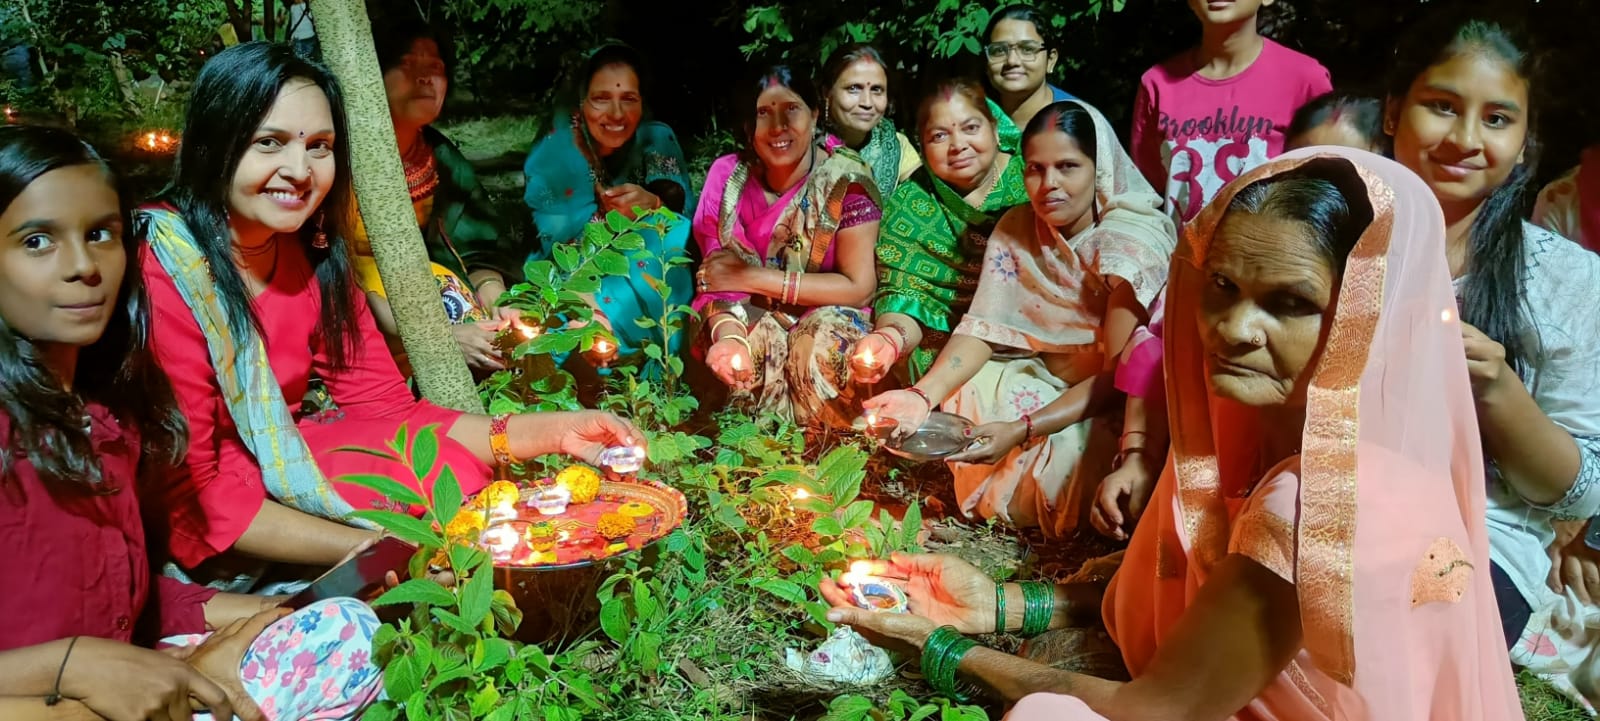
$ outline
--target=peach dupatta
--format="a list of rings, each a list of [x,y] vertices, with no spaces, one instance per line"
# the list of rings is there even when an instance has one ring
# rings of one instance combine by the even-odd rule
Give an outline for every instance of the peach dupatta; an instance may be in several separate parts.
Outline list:
[[[1255,181],[1286,172],[1315,157],[1337,157],[1355,163],[1367,188],[1375,219],[1350,254],[1323,354],[1312,374],[1295,495],[1289,495],[1286,531],[1278,548],[1258,534],[1240,533],[1238,506],[1272,500],[1240,498],[1258,490],[1256,433],[1245,417],[1209,396],[1197,323],[1192,315],[1172,315],[1164,338],[1173,453],[1103,607],[1105,620],[1133,675],[1142,674],[1219,559],[1233,551],[1255,558],[1296,583],[1304,637],[1303,652],[1234,718],[1268,720],[1498,721],[1523,718],[1500,629],[1489,573],[1483,458],[1445,254],[1442,217],[1436,201],[1419,179],[1394,162],[1362,151],[1324,147],[1297,151],[1256,169],[1229,184],[1187,229],[1172,267],[1168,308],[1187,314],[1195,311],[1205,279],[1198,270],[1209,241],[1234,194]],[[1075,698],[1035,695],[1019,704],[1012,718],[1063,721],[1101,718]]]

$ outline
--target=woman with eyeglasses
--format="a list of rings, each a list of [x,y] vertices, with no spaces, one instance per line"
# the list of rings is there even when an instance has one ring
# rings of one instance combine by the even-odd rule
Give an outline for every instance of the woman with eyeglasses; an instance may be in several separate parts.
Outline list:
[[[1019,4],[1006,7],[993,14],[984,34],[987,84],[988,95],[997,121],[997,130],[1002,150],[1013,153],[1019,150],[1021,130],[1044,107],[1054,102],[1077,99],[1072,95],[1049,83],[1048,76],[1054,70],[1058,60],[1055,40],[1044,35],[1050,30],[1046,20],[1035,7]]]
[[[1202,25],[1202,43],[1153,67],[1144,73],[1136,99],[1130,143],[1133,159],[1148,182],[1164,195],[1167,211],[1180,223],[1190,220],[1230,180],[1284,151],[1285,131],[1299,106],[1333,89],[1328,70],[1316,60],[1261,36],[1257,29],[1258,11],[1275,0],[1239,0],[1223,3],[1189,0],[1189,6]]]
[[[636,318],[660,318],[664,301],[669,307],[688,303],[692,294],[692,280],[685,266],[663,268],[657,258],[676,256],[685,250],[691,231],[687,215],[695,204],[684,155],[673,131],[667,125],[647,118],[645,63],[635,49],[612,41],[591,51],[574,79],[566,107],[557,112],[557,125],[534,147],[523,166],[527,181],[524,198],[538,227],[540,244],[533,257],[547,258],[555,246],[578,239],[589,225],[600,222],[612,209],[632,219],[642,211],[662,209],[678,214],[667,222],[665,234],[644,230],[645,252],[631,258],[630,275],[602,278],[600,291],[591,298],[597,320],[615,334],[621,359],[631,358],[660,331],[639,327]],[[648,284],[651,277],[666,281],[660,291]],[[655,365],[647,361],[646,372],[654,372]]]

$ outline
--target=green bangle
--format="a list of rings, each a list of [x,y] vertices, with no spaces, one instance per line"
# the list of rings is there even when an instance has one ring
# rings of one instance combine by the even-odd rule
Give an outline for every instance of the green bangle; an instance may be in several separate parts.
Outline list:
[[[994,633],[1004,633],[1006,630],[1006,591],[1004,582],[996,583],[995,626]]]
[[[1048,630],[1054,613],[1055,597],[1053,584],[1036,581],[1020,583],[1024,601],[1024,616],[1021,630],[1021,634],[1029,637],[1038,635]]]
[[[952,626],[941,626],[931,633],[924,647],[921,664],[924,677],[932,688],[942,694],[963,703],[972,697],[966,690],[958,688],[956,677],[960,661],[966,653],[976,646],[976,642],[962,635]]]

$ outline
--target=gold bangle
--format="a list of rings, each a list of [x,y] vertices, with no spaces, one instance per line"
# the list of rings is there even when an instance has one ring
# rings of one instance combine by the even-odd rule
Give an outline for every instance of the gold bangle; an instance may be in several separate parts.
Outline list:
[[[748,338],[743,335],[736,334],[732,334],[715,342],[719,342],[722,340],[733,340],[744,346],[747,352],[751,357],[753,362],[754,358],[753,350]]]
[[[741,330],[747,332],[748,330],[743,321],[729,314],[722,314],[722,316],[710,325],[709,335],[714,343],[717,339],[717,333],[720,327],[726,323],[736,323],[740,325]]]

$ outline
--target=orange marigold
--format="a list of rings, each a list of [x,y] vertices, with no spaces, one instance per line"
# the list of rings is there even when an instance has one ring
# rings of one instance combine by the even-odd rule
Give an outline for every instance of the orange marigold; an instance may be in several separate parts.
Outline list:
[[[633,518],[619,513],[609,512],[601,515],[596,526],[598,533],[605,538],[614,540],[624,538],[633,533],[637,525]]]

